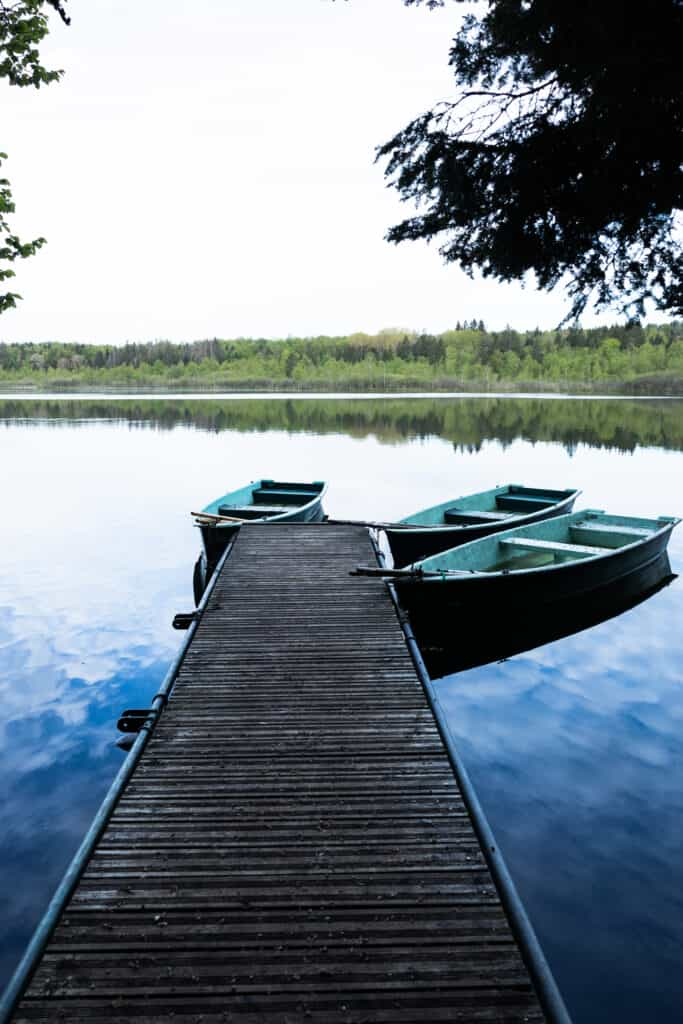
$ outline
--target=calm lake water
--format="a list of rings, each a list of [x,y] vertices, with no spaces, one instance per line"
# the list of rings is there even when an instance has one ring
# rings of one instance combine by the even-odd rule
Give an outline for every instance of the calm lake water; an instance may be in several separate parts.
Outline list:
[[[191,608],[191,572],[199,541],[188,512],[258,475],[330,480],[326,511],[338,517],[393,518],[452,496],[511,482],[583,489],[579,505],[641,515],[683,514],[683,402],[497,398],[285,399],[230,400],[176,398],[165,400],[0,399],[2,553],[0,557],[0,914],[3,924],[0,981],[6,981],[124,756],[114,744],[116,719],[125,706],[147,706],[183,636],[170,628],[174,612]],[[437,683],[454,736],[576,1023],[679,1021],[683,998],[683,590],[677,580],[638,606],[593,628],[498,663],[447,676]],[[674,573],[683,570],[683,524],[674,532],[669,551]]]

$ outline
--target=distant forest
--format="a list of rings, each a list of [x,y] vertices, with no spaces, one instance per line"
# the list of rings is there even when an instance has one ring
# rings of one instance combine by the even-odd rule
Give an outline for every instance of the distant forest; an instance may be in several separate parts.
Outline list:
[[[375,335],[359,333],[345,337],[208,339],[191,343],[152,342],[143,344],[99,345],[60,343],[0,344],[0,386],[60,389],[89,387],[238,388],[341,390],[404,390],[412,388],[436,390],[602,390],[635,393],[683,394],[683,321],[648,325],[632,324],[586,329],[575,327],[552,331],[488,331],[482,320],[456,324],[455,328],[437,335],[388,328]]]

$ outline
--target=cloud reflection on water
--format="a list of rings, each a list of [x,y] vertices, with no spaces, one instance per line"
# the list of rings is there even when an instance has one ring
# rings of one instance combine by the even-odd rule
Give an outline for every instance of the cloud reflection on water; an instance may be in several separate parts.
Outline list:
[[[16,549],[7,555],[16,564],[0,581],[0,776],[3,782],[0,842],[0,912],[4,924],[0,956],[0,977],[6,978],[22,951],[90,823],[124,755],[115,745],[117,716],[126,705],[144,705],[160,683],[180,639],[169,626],[171,611],[188,603],[188,570],[185,562],[174,570],[123,562],[94,580],[91,572],[97,564],[97,544],[76,544],[81,560],[65,557],[67,543],[48,561],[28,545],[19,557]],[[108,560],[117,547],[113,544],[100,562]]]

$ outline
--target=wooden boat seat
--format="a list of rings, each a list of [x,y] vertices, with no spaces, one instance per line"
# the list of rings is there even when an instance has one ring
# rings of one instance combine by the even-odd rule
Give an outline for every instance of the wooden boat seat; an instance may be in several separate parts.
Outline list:
[[[555,541],[521,537],[500,539],[499,543],[508,547],[513,547],[537,551],[545,551],[550,553],[571,554],[582,556],[591,556],[610,552],[614,549],[600,547],[559,542]]]
[[[252,496],[254,503],[270,503],[274,501],[290,506],[307,504],[310,501],[319,496],[319,492],[310,490],[301,490],[267,487],[263,487],[254,489]]]
[[[287,481],[267,479],[262,479],[259,485],[264,489],[283,489],[304,492],[311,492],[319,493],[323,485],[322,482],[308,482],[304,483],[295,481]]]
[[[455,507],[444,511],[444,522],[449,524],[458,525],[473,525],[507,519],[514,513],[508,512],[489,512],[478,510],[462,510]]]
[[[496,505],[498,509],[527,514],[547,508],[551,507],[557,503],[557,499],[508,493],[496,495]]]

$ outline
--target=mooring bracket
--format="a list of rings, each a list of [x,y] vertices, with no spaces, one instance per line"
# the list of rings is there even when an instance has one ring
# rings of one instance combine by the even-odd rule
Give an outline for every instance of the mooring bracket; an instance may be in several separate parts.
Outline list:
[[[173,628],[179,630],[188,630],[192,623],[198,621],[200,617],[200,611],[195,609],[193,612],[187,613],[177,613],[174,617],[172,624]]]
[[[151,716],[156,717],[157,712],[152,708],[146,708],[144,709],[125,709],[117,723],[117,727],[120,732],[127,733],[137,733]]]

